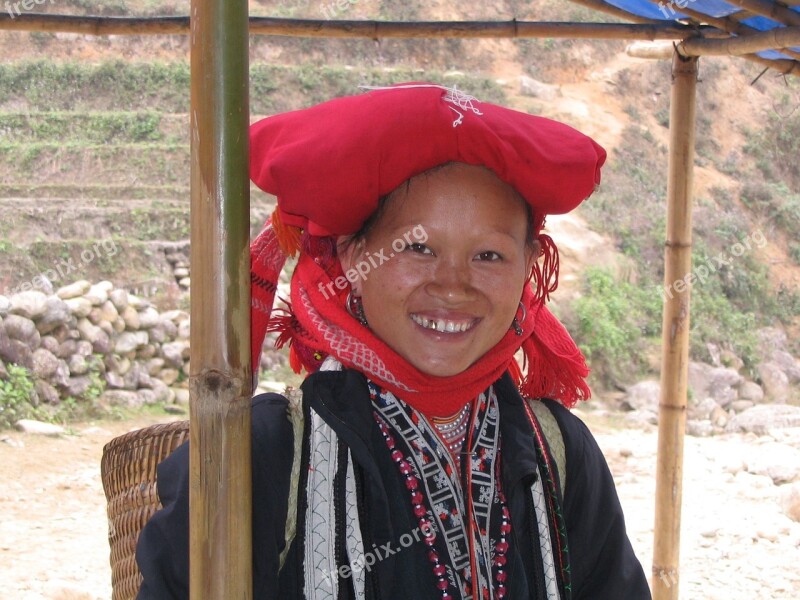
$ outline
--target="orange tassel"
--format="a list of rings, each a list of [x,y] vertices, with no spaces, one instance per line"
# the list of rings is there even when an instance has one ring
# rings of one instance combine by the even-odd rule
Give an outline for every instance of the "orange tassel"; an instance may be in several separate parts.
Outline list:
[[[291,257],[295,257],[300,250],[301,246],[301,235],[302,231],[299,227],[285,225],[280,215],[280,208],[277,206],[271,217],[271,222],[279,245],[284,254]]]

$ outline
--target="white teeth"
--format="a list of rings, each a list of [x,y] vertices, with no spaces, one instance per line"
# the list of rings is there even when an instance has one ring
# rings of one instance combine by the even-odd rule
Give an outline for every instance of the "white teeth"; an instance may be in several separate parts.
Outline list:
[[[466,331],[472,327],[472,322],[461,322],[449,321],[442,319],[432,320],[416,315],[412,314],[411,317],[413,321],[425,328],[440,332],[453,333]]]

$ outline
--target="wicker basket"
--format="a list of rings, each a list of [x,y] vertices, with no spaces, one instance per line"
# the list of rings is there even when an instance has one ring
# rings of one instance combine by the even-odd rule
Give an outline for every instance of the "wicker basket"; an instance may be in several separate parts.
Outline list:
[[[106,497],[109,526],[110,559],[112,572],[113,600],[133,600],[137,595],[142,579],[135,558],[135,551],[139,533],[152,514],[160,508],[156,487],[156,466],[187,438],[189,431],[189,421],[171,423],[155,425],[117,437],[105,446],[101,462],[101,476]]]

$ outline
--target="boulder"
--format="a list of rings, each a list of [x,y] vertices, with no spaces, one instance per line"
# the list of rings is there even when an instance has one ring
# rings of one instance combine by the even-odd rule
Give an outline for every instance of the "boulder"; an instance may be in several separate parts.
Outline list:
[[[159,321],[157,324],[150,328],[148,328],[148,332],[149,342],[152,344],[159,344],[163,343],[167,341],[167,339],[164,326],[163,321]]]
[[[714,427],[710,420],[705,419],[703,420],[687,420],[686,427],[686,434],[695,437],[707,437],[713,434],[714,430]]]
[[[772,429],[779,429],[793,427],[800,427],[800,407],[788,405],[780,405],[762,404],[749,409],[732,418],[725,428],[727,432],[750,432],[760,435],[766,434]]]
[[[771,442],[762,446],[759,453],[745,459],[748,473],[770,477],[775,485],[780,485],[800,481],[800,450],[786,444]]]
[[[539,98],[543,100],[550,101],[556,98],[558,89],[556,86],[544,83],[527,76],[523,75],[519,77],[520,89],[520,93],[525,96]]]
[[[721,407],[719,405],[713,398],[707,397],[697,403],[695,399],[690,400],[687,414],[689,420],[709,420],[713,411]]]
[[[66,396],[77,398],[83,397],[90,387],[92,383],[91,380],[88,376],[78,376],[74,377],[70,377],[62,388]]]
[[[85,375],[89,370],[89,364],[84,356],[76,354],[73,354],[66,359],[70,374],[74,376]]]
[[[784,487],[781,494],[781,500],[780,498],[781,507],[786,515],[795,522],[800,522],[800,484],[796,483]]]
[[[25,343],[18,340],[9,338],[8,336],[0,332],[0,359],[5,363],[16,364],[24,367],[30,370],[33,366],[32,353],[31,348]]]
[[[93,347],[91,343],[85,340],[80,339],[76,341],[75,353],[87,357],[93,355]]]
[[[56,295],[47,297],[45,312],[36,322],[37,328],[42,335],[48,334],[60,326],[69,324],[72,318],[69,306]]]
[[[171,368],[167,368],[161,370],[157,372],[156,377],[165,384],[169,386],[173,385],[177,380],[179,376],[179,370]]]
[[[0,318],[4,317],[9,313],[11,304],[9,298],[3,295],[0,295]]]
[[[117,288],[109,292],[109,299],[113,304],[117,311],[121,313],[128,305],[128,293],[126,290]]]
[[[18,293],[10,297],[10,314],[24,317],[28,319],[35,320],[44,315],[47,309],[47,295],[39,291],[32,290]]]
[[[128,293],[128,304],[133,308],[138,311],[142,310],[150,305],[148,301],[138,296]]]
[[[65,432],[64,428],[54,424],[37,421],[35,420],[24,419],[19,421],[15,424],[16,429],[24,433],[36,435],[55,436],[59,436]]]
[[[739,387],[739,398],[743,401],[750,401],[754,404],[757,404],[763,401],[764,397],[764,391],[757,383],[750,381],[746,381]]]
[[[104,303],[98,308],[101,320],[106,321],[113,324],[119,317],[119,312],[113,302],[109,300]]]
[[[163,368],[165,363],[164,359],[159,357],[155,357],[148,360],[146,364],[146,367],[148,374],[155,377],[160,373]]]
[[[772,362],[782,370],[787,376],[790,383],[796,383],[800,382],[800,362],[787,352],[780,350],[775,350],[772,355]]]
[[[87,299],[82,296],[78,297],[70,298],[63,300],[69,309],[71,314],[78,319],[88,317],[93,307],[92,303]]]
[[[136,358],[144,360],[147,360],[153,357],[158,353],[158,349],[156,345],[152,344],[146,344],[138,349],[136,353]]]
[[[11,314],[6,317],[3,321],[5,332],[9,338],[18,340],[28,345],[33,349],[38,348],[41,340],[41,336],[36,328],[35,323],[30,319],[21,315]]]
[[[80,280],[60,288],[56,291],[56,295],[63,300],[73,299],[84,295],[91,287],[91,282],[84,280]]]
[[[709,384],[707,393],[709,397],[713,398],[721,407],[726,408],[738,397],[738,387],[744,382],[744,378],[735,370],[731,368],[721,367],[713,368],[709,373]]]
[[[49,381],[52,385],[59,386],[64,386],[66,385],[70,375],[69,367],[66,361],[62,359],[58,359],[58,363],[57,367],[49,379]]]
[[[101,394],[100,399],[101,402],[113,406],[131,408],[139,408],[142,406],[143,402],[137,392],[122,390],[106,390]]]
[[[55,355],[57,355],[60,347],[60,344],[58,340],[52,336],[46,335],[41,338],[40,343],[40,347],[45,349],[49,351]]]
[[[700,402],[709,396],[709,390],[711,382],[712,374],[714,367],[704,363],[690,361],[688,367],[688,387],[691,392],[692,398],[698,402]]]
[[[34,351],[32,356],[33,362],[33,373],[41,379],[47,380],[55,374],[59,366],[59,359],[51,352],[42,348],[39,348]]]
[[[768,361],[758,365],[758,373],[763,385],[764,392],[767,398],[774,402],[782,403],[786,402],[790,392],[789,378],[785,372],[775,363]]]
[[[184,356],[183,358],[184,351],[188,350],[188,343],[183,341],[177,341],[162,345],[162,354],[166,364],[171,367],[179,369],[183,366]]]
[[[43,402],[52,405],[57,405],[60,401],[60,396],[56,388],[45,381],[37,380],[35,384],[35,390],[41,402]]]
[[[148,343],[148,335],[146,331],[127,331],[120,334],[117,338],[114,345],[114,351],[120,354],[136,351],[139,347]]]
[[[108,300],[108,293],[106,287],[100,283],[94,285],[82,296],[87,299],[94,306],[100,306]]]
[[[737,414],[742,412],[751,408],[755,405],[753,401],[747,400],[736,400],[731,403],[730,408],[732,410]]]
[[[184,340],[190,340],[190,320],[186,320],[182,321],[178,324],[178,333],[177,338]]]
[[[140,328],[143,329],[149,329],[159,324],[160,320],[159,314],[155,308],[149,306],[139,312]]]
[[[129,304],[120,311],[120,315],[124,322],[127,330],[138,330],[140,327],[139,313],[133,306]]]

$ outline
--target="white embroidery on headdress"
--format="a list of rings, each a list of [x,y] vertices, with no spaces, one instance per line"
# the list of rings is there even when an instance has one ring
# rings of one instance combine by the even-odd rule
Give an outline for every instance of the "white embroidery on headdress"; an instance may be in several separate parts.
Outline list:
[[[426,88],[436,88],[444,90],[448,93],[442,98],[446,102],[453,104],[465,112],[470,111],[479,116],[484,115],[474,104],[474,102],[481,102],[475,97],[458,90],[455,85],[451,88],[442,85],[432,84],[406,84],[408,85],[390,86],[359,86],[360,89],[371,90],[390,90],[403,89]],[[453,122],[453,127],[459,126],[463,121],[464,117],[464,113],[453,107],[448,107],[458,115]]]

